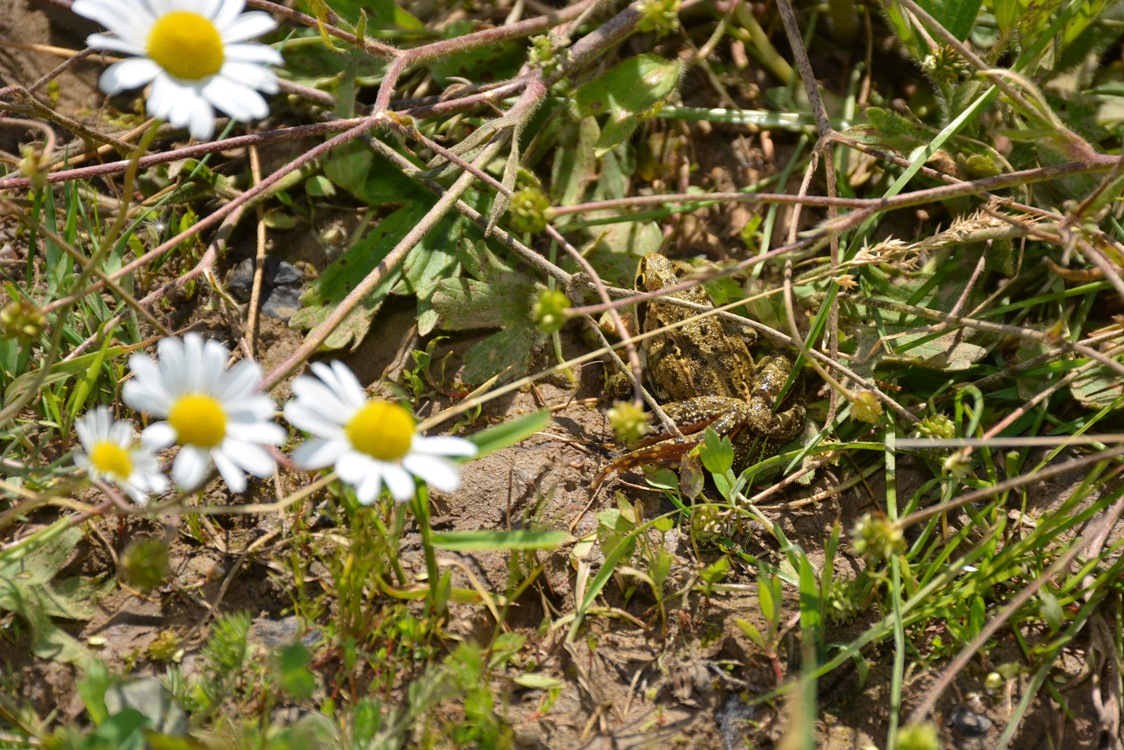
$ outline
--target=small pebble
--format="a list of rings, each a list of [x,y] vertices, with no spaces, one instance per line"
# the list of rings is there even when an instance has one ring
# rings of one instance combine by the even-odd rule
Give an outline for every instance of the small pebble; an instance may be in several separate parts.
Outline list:
[[[950,723],[954,729],[964,734],[974,736],[983,736],[991,729],[993,722],[985,716],[975,712],[964,705],[959,705],[952,712],[949,718]]]
[[[286,321],[301,307],[299,299],[302,290],[303,272],[296,266],[273,257],[267,257],[264,262],[260,308],[264,315]],[[252,292],[255,264],[255,258],[247,258],[236,265],[227,277],[227,286],[232,294],[242,302],[249,302]]]

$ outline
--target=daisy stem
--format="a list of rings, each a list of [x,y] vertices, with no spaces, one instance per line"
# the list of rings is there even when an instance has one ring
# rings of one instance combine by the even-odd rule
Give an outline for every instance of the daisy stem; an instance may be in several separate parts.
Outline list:
[[[404,586],[408,583],[408,579],[402,567],[398,554],[398,545],[402,537],[408,515],[401,504],[394,502],[391,506],[391,517],[392,531],[388,532],[380,519],[376,519],[381,532],[384,536],[389,554],[389,558],[399,585]]]
[[[419,527],[429,583],[429,604],[434,615],[442,614],[446,606],[438,600],[441,583],[434,549],[431,540],[428,488],[424,483],[420,483],[414,498],[414,514]]]

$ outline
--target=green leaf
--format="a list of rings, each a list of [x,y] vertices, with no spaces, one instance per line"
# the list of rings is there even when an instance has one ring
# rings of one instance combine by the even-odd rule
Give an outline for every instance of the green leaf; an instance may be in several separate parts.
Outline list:
[[[423,216],[428,207],[412,204],[389,215],[326,269],[301,298],[304,307],[290,319],[290,328],[310,330],[325,320],[339,304],[386,256]],[[367,333],[374,315],[378,312],[390,290],[402,273],[398,268],[359,304],[325,342],[324,347],[329,350],[358,346]]]
[[[83,747],[89,750],[104,748],[112,748],[116,750],[142,750],[145,746],[144,729],[150,725],[149,719],[136,709],[128,708],[113,715],[94,731],[84,742]]]
[[[309,668],[311,656],[307,648],[303,643],[298,642],[281,648],[279,652],[280,683],[283,690],[291,696],[299,700],[304,700],[310,698],[316,686],[316,680]]]
[[[676,91],[683,69],[679,60],[666,60],[656,55],[644,54],[626,60],[580,87],[574,94],[573,98],[579,117],[608,116],[596,145],[599,156],[628,138],[639,123],[639,118],[650,113],[657,105],[662,103]]]
[[[399,168],[360,141],[353,141],[334,150],[330,158],[324,161],[323,174],[337,186],[349,192],[361,201],[370,206],[416,202],[431,204],[434,199],[430,193],[404,174]]]
[[[105,701],[106,691],[112,683],[108,670],[103,663],[98,662],[87,671],[85,676],[77,681],[76,689],[95,727],[105,721],[109,714]]]
[[[1124,404],[1124,383],[1116,373],[1103,365],[1095,364],[1072,382],[1070,389],[1075,399],[1083,406],[1089,409],[1120,409]]]
[[[769,575],[763,568],[759,566],[757,583],[758,605],[763,618],[768,622],[776,622],[778,613],[777,607],[779,603],[774,597],[773,584],[773,576]]]
[[[472,435],[469,439],[477,445],[478,452],[474,458],[480,458],[515,444],[532,435],[544,429],[551,422],[551,415],[549,410],[543,409],[500,424]]]
[[[982,0],[918,0],[918,4],[938,21],[941,25],[959,40],[964,41],[972,30],[982,4]]]
[[[53,617],[84,621],[95,613],[91,602],[113,585],[111,580],[98,581],[69,578],[57,583],[51,583],[68,561],[83,535],[79,529],[73,527],[64,519],[59,525],[50,527],[18,546],[10,548],[0,559],[0,608],[17,614],[25,620],[31,628],[34,653],[41,658],[77,664],[84,670],[91,669],[98,660],[82,644],[53,623]]]
[[[41,386],[41,390],[53,385],[87,374],[98,363],[104,359],[111,360],[122,356],[128,351],[126,347],[113,346],[102,350],[77,357],[72,360],[57,362],[52,365]],[[35,381],[39,373],[39,369],[28,371],[13,379],[4,392],[5,403],[10,403],[20,397]]]
[[[392,31],[417,31],[424,30],[425,26],[418,18],[399,6],[392,0],[330,0],[331,9],[352,24],[358,24],[361,13],[365,15],[368,29]]]
[[[963,341],[960,332],[951,332],[932,339],[929,334],[904,334],[896,340],[898,354],[885,356],[880,363],[894,365],[908,364],[948,372],[964,371],[987,356],[988,350],[981,346]]]
[[[462,379],[466,384],[479,385],[499,375],[503,381],[510,381],[528,373],[532,352],[543,337],[535,327],[519,326],[510,329],[500,331],[473,346],[466,354]]]
[[[331,180],[322,175],[313,175],[306,180],[305,185],[305,193],[311,197],[333,197],[336,193],[335,187]]]
[[[107,711],[113,716],[127,710],[137,711],[148,720],[151,730],[168,735],[182,736],[186,734],[188,727],[187,714],[169,689],[157,677],[145,677],[137,679],[114,679],[112,684],[106,689],[104,700]]]
[[[766,650],[767,646],[758,628],[749,621],[739,618],[734,618],[734,624],[761,649]]]
[[[526,51],[523,45],[510,40],[479,46],[439,58],[427,64],[428,70],[442,89],[452,83],[451,78],[464,79],[479,83],[513,77],[526,58]],[[449,24],[444,30],[446,39],[453,39],[481,29],[475,21],[461,21]]]
[[[464,552],[481,551],[558,549],[570,537],[566,532],[556,531],[530,531],[526,530],[506,531],[495,531],[474,530],[453,532],[431,533],[432,545],[442,549]]]
[[[901,153],[908,153],[919,146],[928,143],[934,135],[931,131],[893,111],[875,107],[869,107],[864,111],[877,133],[877,141]]]
[[[706,469],[713,474],[723,475],[727,472],[732,470],[733,460],[733,450],[730,440],[717,434],[714,430],[708,427],[705,431],[703,444],[700,448],[699,454]]]
[[[559,679],[536,673],[537,674],[525,674],[514,677],[512,681],[519,686],[531,689],[540,689],[544,690],[559,689],[565,686],[565,682]]]
[[[499,332],[474,345],[466,354],[462,379],[468,384],[480,384],[502,373],[505,379],[518,378],[528,372],[532,351],[545,337],[534,324],[531,314],[534,301],[544,287],[529,276],[504,264],[483,243],[466,242],[462,244],[461,263],[471,277],[449,278],[439,280],[430,302],[438,316],[438,326],[445,330],[467,330],[485,328],[502,328]]]
[[[801,552],[798,556],[799,560],[799,576],[801,628],[805,633],[815,632],[820,628],[822,620],[822,599],[819,587],[819,577],[805,555]]]
[[[728,557],[721,557],[705,569],[701,574],[701,578],[707,583],[712,585],[722,580],[729,572],[731,565],[730,561]]]

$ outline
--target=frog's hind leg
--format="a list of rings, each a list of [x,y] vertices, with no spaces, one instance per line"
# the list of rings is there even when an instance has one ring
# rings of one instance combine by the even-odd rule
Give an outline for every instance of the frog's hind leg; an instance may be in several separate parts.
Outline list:
[[[723,436],[732,437],[745,425],[748,412],[748,405],[739,399],[709,396],[689,399],[664,405],[663,409],[667,415],[678,427],[684,435],[676,436],[665,430],[658,430],[643,440],[632,450],[613,459],[595,478],[593,486],[597,487],[609,476],[643,466],[654,465],[672,467],[679,467],[685,455],[702,442],[702,433],[708,426]]]
[[[792,440],[804,426],[806,415],[805,407],[800,403],[795,403],[783,411],[775,412],[777,398],[789,376],[793,366],[787,358],[778,355],[764,358],[759,362],[752,392],[747,405],[749,413],[747,422],[757,434],[778,445],[782,445]]]

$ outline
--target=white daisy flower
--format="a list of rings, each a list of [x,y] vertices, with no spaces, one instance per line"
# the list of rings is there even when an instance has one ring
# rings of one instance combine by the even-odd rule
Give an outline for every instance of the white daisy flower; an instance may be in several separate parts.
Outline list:
[[[270,109],[259,92],[276,93],[279,89],[275,74],[266,65],[282,65],[282,55],[267,45],[246,41],[277,28],[274,19],[262,11],[243,13],[244,0],[75,0],[72,11],[99,23],[115,35],[95,33],[86,38],[88,46],[136,56],[111,65],[100,77],[99,86],[108,95],[152,83],[147,100],[148,113],[177,127],[187,127],[193,137],[202,140],[211,138],[215,128],[214,107],[241,122],[265,117]]]
[[[459,466],[447,457],[468,457],[476,454],[477,446],[461,437],[426,437],[416,433],[414,417],[403,406],[383,400],[369,400],[355,375],[341,362],[335,361],[330,364],[312,363],[311,368],[316,378],[301,376],[292,383],[294,397],[284,406],[284,416],[290,423],[314,436],[297,447],[291,456],[298,469],[313,470],[333,465],[340,479],[354,487],[358,501],[365,505],[372,504],[380,494],[384,483],[396,501],[405,502],[415,494],[415,477],[444,492],[453,492],[460,484]]]
[[[91,479],[108,481],[120,487],[136,503],[145,504],[151,494],[161,494],[168,488],[168,480],[162,473],[160,463],[150,448],[136,442],[133,424],[113,419],[108,407],[99,406],[78,419],[74,424],[82,450],[74,455],[75,464],[86,471]]]
[[[128,363],[135,376],[123,385],[123,400],[132,408],[166,420],[152,424],[142,432],[142,441],[158,450],[179,443],[181,448],[173,463],[172,478],[178,487],[189,491],[199,486],[213,462],[230,490],[236,493],[244,491],[247,484],[244,471],[264,479],[276,470],[276,460],[264,446],[278,446],[286,439],[286,431],[273,421],[275,405],[271,397],[257,391],[262,376],[260,367],[252,360],[241,360],[227,370],[228,349],[222,344],[190,332],[183,339],[165,338],[158,343],[159,364],[145,354],[134,354]]]

